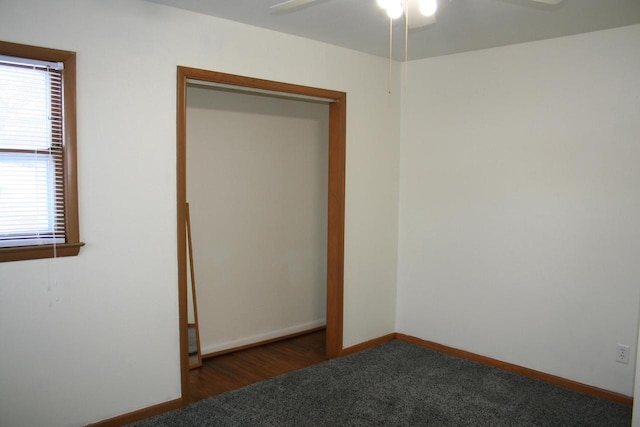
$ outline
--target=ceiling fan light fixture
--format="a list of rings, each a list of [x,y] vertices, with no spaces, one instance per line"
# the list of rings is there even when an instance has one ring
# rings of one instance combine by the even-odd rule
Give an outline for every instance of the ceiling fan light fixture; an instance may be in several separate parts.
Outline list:
[[[387,9],[390,2],[389,0],[377,0],[377,5],[381,8],[385,10]]]
[[[437,0],[419,0],[419,8],[421,13],[425,16],[433,16],[436,12],[438,8]]]
[[[386,12],[389,18],[394,19],[401,17],[404,11],[404,8],[402,0],[387,0]]]

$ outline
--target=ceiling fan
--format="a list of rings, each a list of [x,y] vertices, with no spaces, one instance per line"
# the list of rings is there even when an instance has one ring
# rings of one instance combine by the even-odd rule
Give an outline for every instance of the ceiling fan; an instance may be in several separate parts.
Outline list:
[[[399,18],[405,13],[407,17],[407,24],[409,29],[415,29],[424,27],[432,24],[436,22],[435,14],[437,10],[438,6],[437,0],[376,0],[378,5],[387,12],[387,16],[391,19],[395,19]],[[317,1],[319,0],[287,0],[269,7],[271,10],[280,12],[300,7]],[[551,5],[556,5],[565,0],[526,0],[532,3],[539,3]]]

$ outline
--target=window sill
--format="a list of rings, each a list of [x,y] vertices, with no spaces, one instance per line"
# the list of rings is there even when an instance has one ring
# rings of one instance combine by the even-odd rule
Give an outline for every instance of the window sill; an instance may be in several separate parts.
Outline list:
[[[50,258],[58,257],[77,256],[79,253],[81,247],[86,244],[82,242],[75,243],[67,243],[55,245],[45,245],[20,247],[0,248],[0,262]]]

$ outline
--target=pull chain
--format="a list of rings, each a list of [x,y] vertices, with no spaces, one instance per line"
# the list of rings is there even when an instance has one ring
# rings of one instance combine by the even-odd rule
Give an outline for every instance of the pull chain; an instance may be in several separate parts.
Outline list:
[[[393,48],[392,50],[393,36],[393,19],[389,18],[389,63],[388,84],[388,93],[391,94],[392,76],[392,54]]]
[[[405,44],[404,59],[403,70],[404,74],[403,79],[403,89],[406,89],[407,78],[408,60],[408,41],[409,19],[409,8],[405,1]]]

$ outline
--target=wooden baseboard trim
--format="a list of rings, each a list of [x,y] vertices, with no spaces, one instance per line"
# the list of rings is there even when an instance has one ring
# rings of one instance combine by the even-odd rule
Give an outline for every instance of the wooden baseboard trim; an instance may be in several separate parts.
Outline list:
[[[118,427],[155,416],[170,411],[181,408],[183,405],[182,399],[176,399],[174,400],[155,405],[108,419],[91,424],[88,426],[107,427]]]
[[[202,355],[202,359],[210,358],[243,350],[256,347],[267,344],[288,339],[324,330],[326,329],[326,326],[321,326],[319,327],[313,328],[306,330],[262,341],[233,348],[227,349],[205,354]]]
[[[368,349],[387,342],[393,341],[396,337],[397,333],[393,333],[386,335],[343,349],[340,356],[346,356]]]
[[[571,380],[502,361],[440,344],[399,333],[396,333],[396,339],[409,343],[476,362],[539,380],[570,389],[592,395],[601,398],[630,406],[633,405],[633,397],[591,386]]]

